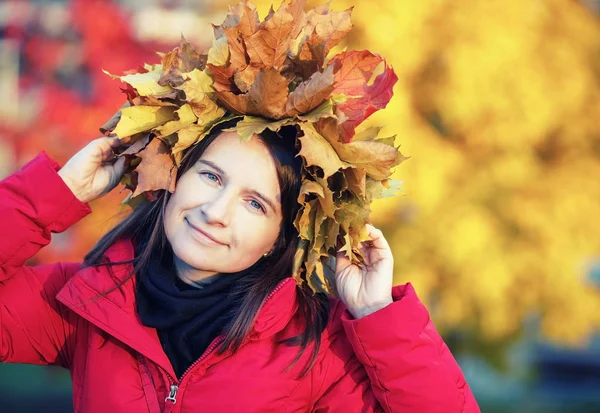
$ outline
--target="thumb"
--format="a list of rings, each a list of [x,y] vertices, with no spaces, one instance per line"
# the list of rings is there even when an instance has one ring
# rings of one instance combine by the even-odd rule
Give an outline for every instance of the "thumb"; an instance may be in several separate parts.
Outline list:
[[[126,164],[125,157],[121,156],[119,156],[113,165],[113,169],[114,173],[118,180],[122,177],[124,173],[126,168]]]

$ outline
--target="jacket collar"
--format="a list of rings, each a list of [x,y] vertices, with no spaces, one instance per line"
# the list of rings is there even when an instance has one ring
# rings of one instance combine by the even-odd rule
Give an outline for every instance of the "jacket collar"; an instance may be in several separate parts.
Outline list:
[[[132,264],[111,266],[112,274],[108,267],[88,267],[77,272],[65,285],[57,295],[57,299],[76,313],[94,325],[158,364],[175,377],[171,364],[163,350],[157,334],[156,329],[144,326],[137,315],[135,303],[135,277],[127,278],[133,268]],[[259,313],[253,327],[250,338],[259,339],[271,337],[280,331],[289,323],[297,308],[297,300],[295,283],[292,277],[288,277],[276,287]],[[133,245],[130,240],[122,240],[117,242],[108,249],[105,255],[111,262],[127,261],[132,259],[134,255]],[[115,287],[122,283],[120,289]]]

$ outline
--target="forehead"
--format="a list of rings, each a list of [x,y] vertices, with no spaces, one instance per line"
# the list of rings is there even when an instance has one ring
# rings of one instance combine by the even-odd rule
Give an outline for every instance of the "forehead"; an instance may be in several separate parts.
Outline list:
[[[234,132],[224,132],[212,142],[199,159],[209,161],[223,170],[230,181],[242,187],[260,192],[275,199],[279,199],[280,191],[275,162],[269,150],[258,136],[254,136],[248,141],[242,141],[238,134]]]

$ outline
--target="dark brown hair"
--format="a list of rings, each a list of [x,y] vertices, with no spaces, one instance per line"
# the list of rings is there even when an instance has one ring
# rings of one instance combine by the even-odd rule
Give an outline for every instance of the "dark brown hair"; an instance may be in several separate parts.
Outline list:
[[[234,291],[232,298],[235,304],[230,324],[225,329],[225,338],[217,352],[237,351],[250,331],[257,316],[266,299],[281,281],[290,276],[299,235],[292,223],[299,207],[297,199],[300,190],[302,161],[297,155],[296,136],[297,130],[295,126],[286,126],[277,133],[267,130],[259,136],[274,158],[281,193],[282,219],[279,235],[271,254],[263,258],[245,271]],[[149,258],[173,253],[164,231],[164,213],[170,195],[169,191],[160,191],[155,201],[142,203],[121,222],[104,235],[84,259],[84,266],[104,266],[111,267],[116,265],[133,264],[133,272],[117,283],[115,287],[103,294],[107,294],[121,286],[134,275],[143,276],[150,262]],[[314,342],[312,354],[299,376],[303,376],[314,366],[320,347],[322,333],[329,319],[329,300],[324,293],[313,293],[305,282],[297,287],[298,309],[305,325],[302,334],[281,341],[282,344],[301,347],[289,368],[296,364],[310,344]],[[194,165],[208,147],[224,130],[236,126],[235,120],[214,127],[210,134],[186,152],[176,176],[177,180]],[[108,248],[116,241],[130,237],[134,245],[135,253],[132,261],[110,262],[103,256]]]

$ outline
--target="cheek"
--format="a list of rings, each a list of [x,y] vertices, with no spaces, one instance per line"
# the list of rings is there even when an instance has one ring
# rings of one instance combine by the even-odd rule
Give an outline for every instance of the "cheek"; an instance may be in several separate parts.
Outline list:
[[[246,215],[242,225],[237,225],[236,235],[235,238],[237,242],[236,248],[238,251],[239,255],[248,255],[258,259],[263,254],[269,251],[278,237],[279,231],[279,223],[273,220],[262,217],[254,217],[250,218]]]

